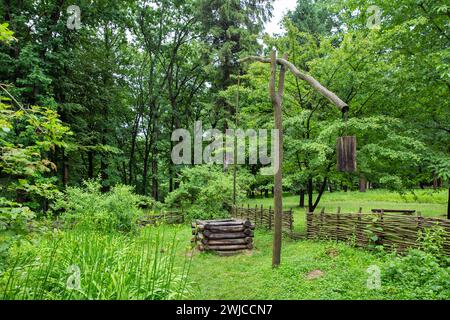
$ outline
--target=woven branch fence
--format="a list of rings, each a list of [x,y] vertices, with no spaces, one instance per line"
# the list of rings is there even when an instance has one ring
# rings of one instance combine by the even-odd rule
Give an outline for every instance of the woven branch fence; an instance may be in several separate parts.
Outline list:
[[[409,248],[417,248],[419,245],[418,240],[419,230],[423,230],[435,226],[443,227],[445,234],[444,252],[450,256],[450,220],[428,217],[394,214],[388,214],[383,212],[373,213],[325,213],[323,210],[319,213],[307,213],[307,239],[318,239],[344,241],[349,241],[360,247],[372,247],[376,245],[381,245],[389,249],[395,249],[399,252],[402,252]]]
[[[148,215],[143,217],[139,219],[138,223],[141,225],[153,225],[159,223],[176,224],[180,224],[184,223],[184,217],[182,213],[183,212],[173,211],[171,212],[162,212],[161,214],[155,215]]]
[[[258,228],[265,228],[271,230],[274,226],[274,211],[271,207],[267,208],[264,208],[263,205],[259,206],[252,207],[252,208],[248,205],[247,207],[243,207],[231,206],[231,213],[232,217],[240,219],[245,219],[250,221]],[[282,218],[282,226],[284,231],[292,232],[293,228],[293,210],[291,209],[287,211],[283,211]]]

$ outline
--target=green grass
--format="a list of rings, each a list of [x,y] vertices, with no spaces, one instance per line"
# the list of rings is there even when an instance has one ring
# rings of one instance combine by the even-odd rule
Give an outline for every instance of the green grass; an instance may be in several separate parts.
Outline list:
[[[367,287],[368,267],[375,265],[386,271],[394,259],[392,255],[355,248],[348,244],[329,241],[294,241],[287,238],[283,239],[281,266],[275,270],[271,268],[272,250],[272,233],[260,230],[255,231],[254,250],[249,253],[228,257],[222,257],[190,250],[191,229],[190,225],[146,227],[141,234],[93,231],[70,230],[36,237],[31,243],[13,246],[5,269],[0,271],[0,297],[7,299],[169,299],[185,298],[200,300],[223,299],[259,299],[264,300],[287,299],[395,299],[435,297],[427,292],[416,296],[412,293],[429,289],[421,282],[425,273],[432,284],[450,282],[448,270],[431,263],[437,271],[421,266],[426,260],[421,256],[406,265],[399,264],[400,275],[405,274],[404,270],[412,270],[409,274],[415,278],[415,283],[409,279],[398,278],[396,283],[383,280],[381,290],[372,290]],[[437,215],[446,208],[444,191],[433,195],[419,192],[417,200],[408,195],[405,199],[398,195],[384,191],[371,191],[363,194],[356,192],[326,194],[321,205],[332,211],[340,205],[343,211],[355,211],[361,206],[369,210],[373,208],[399,208],[420,210],[426,215]],[[67,290],[68,269],[72,265],[79,265],[81,273],[81,290]],[[286,195],[284,201],[285,208],[294,208],[297,216],[296,227],[301,228],[304,224],[304,211],[297,208],[298,197]],[[250,203],[270,206],[272,199],[252,199]],[[322,276],[315,279],[308,279],[308,273],[320,269]],[[446,291],[440,290],[439,298],[450,298]],[[189,271],[187,279],[183,276]]]
[[[430,293],[422,294],[414,294],[421,290],[423,284],[410,283],[409,275],[395,283],[391,280],[384,280],[386,269],[394,259],[392,255],[378,252],[371,252],[353,247],[345,243],[338,243],[331,241],[295,241],[285,238],[282,247],[282,259],[280,267],[275,269],[271,268],[272,248],[272,235],[268,232],[258,230],[255,234],[255,247],[253,252],[229,257],[223,257],[210,253],[194,252],[189,277],[191,293],[188,297],[195,300],[220,300],[229,299],[244,300],[248,299],[267,300],[387,300],[406,299],[430,299]],[[371,266],[376,266],[383,270],[381,274],[382,278],[380,289],[368,289],[367,282],[370,276],[367,269]],[[308,279],[307,274],[318,269],[323,273],[322,277],[314,279]],[[413,271],[414,279],[420,278],[426,267],[418,266],[417,270]],[[437,268],[440,274],[449,279],[448,268]],[[450,299],[450,292],[440,292],[440,299]],[[432,273],[430,277],[422,281],[437,281],[439,276]],[[186,238],[190,236],[190,231],[188,227],[184,232]],[[183,258],[185,253],[179,252],[179,259]],[[410,264],[400,270],[411,268]]]
[[[180,242],[176,240],[176,228],[163,226],[145,228],[138,234],[124,234],[116,232],[102,232],[77,228],[72,230],[52,232],[35,238],[30,242],[17,243],[11,248],[5,269],[0,269],[0,300],[6,300],[69,300],[73,299],[80,300],[160,300],[181,298],[185,292],[186,276],[189,259],[185,259],[176,267],[174,263],[177,256],[176,248]]]
[[[415,210],[425,216],[445,217],[447,208],[447,191],[443,190],[435,192],[431,190],[415,190],[414,193],[408,193],[404,195],[397,193],[384,190],[369,190],[363,193],[357,191],[345,192],[325,192],[316,210],[319,211],[323,208],[328,212],[336,212],[339,206],[342,212],[357,212],[361,206],[364,212],[371,212],[372,209],[400,209]],[[306,209],[299,208],[299,196],[286,194],[283,197],[283,208],[294,210],[294,227],[296,231],[304,230],[305,226],[305,215]],[[273,206],[273,198],[266,198],[258,197],[253,199],[249,199],[242,205],[253,207],[261,204],[265,207]]]
[[[382,265],[382,260],[371,253],[350,247],[341,243],[301,241],[296,242],[284,238],[282,253],[282,263],[280,267],[273,270],[271,266],[272,244],[272,235],[267,232],[256,232],[255,239],[255,247],[252,253],[228,257],[222,257],[212,254],[195,252],[192,262],[189,280],[192,284],[192,299],[204,300],[219,299],[259,299],[263,300],[286,299],[292,300],[309,299],[377,299],[390,298],[384,293],[367,289],[366,283],[368,275],[366,271],[369,266],[375,264]],[[322,278],[311,280],[306,279],[307,273],[318,269],[325,273]],[[330,256],[326,252],[336,252],[337,256]]]
[[[355,299],[359,300],[372,299],[403,299],[410,296],[410,288],[382,283],[382,290],[371,290],[367,288],[367,268],[374,264],[381,268],[389,264],[391,257],[352,247],[344,243],[317,241],[293,241],[287,238],[283,239],[281,266],[275,270],[271,268],[272,248],[272,233],[257,231],[255,235],[255,248],[252,253],[229,257],[221,257],[213,254],[195,253],[193,257],[189,279],[192,284],[192,298],[201,300],[216,299],[261,299],[265,300],[284,299]],[[367,212],[374,208],[405,209],[414,209],[427,216],[440,216],[446,211],[446,191],[436,193],[421,191],[416,192],[416,198],[411,193],[403,197],[396,193],[380,190],[371,190],[365,193],[353,192],[344,192],[326,193],[320,205],[328,211],[334,211],[340,206],[342,211],[355,212],[361,207]],[[305,228],[304,209],[298,208],[298,196],[284,195],[284,208],[293,208],[296,216],[295,225],[297,230]],[[252,206],[262,204],[267,207],[273,204],[273,199],[257,198],[259,199],[249,199],[248,203]],[[324,273],[323,277],[313,280],[307,280],[307,273],[318,269]],[[180,233],[180,237],[190,237],[190,230],[188,229]]]

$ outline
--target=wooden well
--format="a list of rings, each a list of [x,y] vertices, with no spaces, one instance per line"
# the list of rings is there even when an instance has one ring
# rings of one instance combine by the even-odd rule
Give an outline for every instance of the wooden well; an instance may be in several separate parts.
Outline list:
[[[232,255],[244,252],[253,249],[254,226],[249,220],[231,219],[225,220],[197,220],[192,223],[192,233],[194,236],[192,241],[196,246],[199,251],[211,251],[221,255]]]
[[[342,137],[337,137],[337,170],[343,172],[354,172],[357,170],[356,157],[356,151],[357,141],[355,136],[346,136]]]

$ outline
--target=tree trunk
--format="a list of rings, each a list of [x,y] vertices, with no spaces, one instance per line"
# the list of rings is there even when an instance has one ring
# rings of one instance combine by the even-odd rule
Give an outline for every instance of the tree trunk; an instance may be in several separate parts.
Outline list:
[[[312,178],[308,178],[307,186],[308,200],[308,212],[314,212],[313,203],[313,182]]]
[[[62,174],[63,172],[62,178],[62,182],[64,186],[67,186],[69,179],[69,160],[66,154],[64,149],[62,149]]]
[[[140,120],[141,116],[137,115],[133,125],[132,135],[131,136],[130,154],[128,166],[128,174],[129,176],[128,181],[130,185],[133,184],[134,180],[133,178],[134,174],[133,167],[134,169],[135,161],[136,143],[139,125]]]
[[[102,182],[102,186],[101,191],[104,193],[108,192],[110,189],[110,187],[107,181],[109,177],[107,172],[108,168],[108,165],[106,153],[101,155],[100,170],[100,174]],[[106,145],[106,139],[104,136],[102,140],[103,145]]]
[[[159,192],[158,169],[158,163],[159,149],[158,151],[159,128],[158,109],[156,104],[154,105],[153,124],[153,128],[152,132],[153,136],[152,140],[153,144],[152,153],[152,196],[157,202],[159,199]]]
[[[305,206],[305,191],[302,187],[302,189],[300,189],[300,193],[299,206],[300,208],[304,208]]]
[[[88,154],[88,179],[93,179],[94,177],[94,155],[93,151],[88,151],[87,156]]]
[[[147,150],[146,150],[144,155],[143,164],[143,168],[142,193],[143,195],[147,195],[147,188],[148,174],[148,170],[149,154]]]
[[[364,177],[360,177],[359,184],[359,191],[362,192],[366,192],[366,184],[367,182],[365,178]]]

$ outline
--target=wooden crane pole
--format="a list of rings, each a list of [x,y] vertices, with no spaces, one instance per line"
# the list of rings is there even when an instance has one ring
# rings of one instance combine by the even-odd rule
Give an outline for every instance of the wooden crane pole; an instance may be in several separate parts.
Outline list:
[[[275,215],[273,249],[272,266],[276,267],[280,265],[281,259],[282,229],[282,174],[283,152],[283,135],[282,112],[282,103],[284,92],[285,73],[288,69],[297,77],[309,83],[312,87],[326,98],[345,114],[349,109],[348,104],[343,101],[335,94],[329,90],[313,77],[302,72],[296,68],[293,64],[289,62],[286,54],[281,58],[277,58],[277,54],[275,49],[273,49],[270,58],[266,58],[257,56],[249,56],[238,61],[239,63],[254,62],[271,63],[271,73],[269,85],[269,90],[272,103],[274,109],[275,127],[278,131],[279,137],[279,149],[277,150],[279,157],[279,165],[274,177],[274,213]],[[280,74],[278,84],[278,91],[276,88],[276,79],[277,65],[281,65]]]

